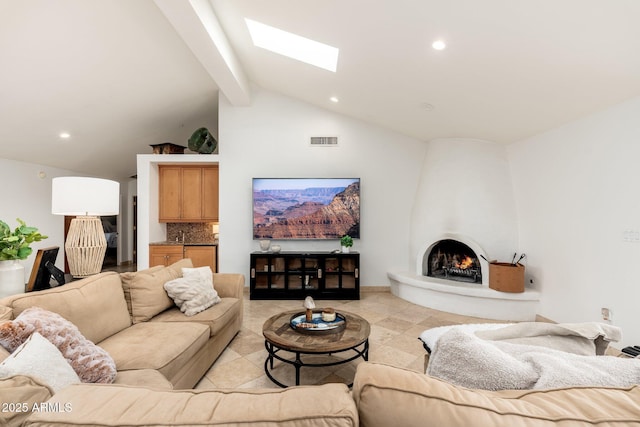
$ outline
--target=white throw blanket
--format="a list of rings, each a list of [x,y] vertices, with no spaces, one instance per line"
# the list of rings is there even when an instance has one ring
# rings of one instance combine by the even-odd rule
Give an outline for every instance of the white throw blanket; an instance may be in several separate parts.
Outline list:
[[[486,340],[508,342],[516,344],[535,345],[546,347],[577,354],[590,355],[603,355],[610,342],[618,342],[622,337],[620,328],[615,326],[596,322],[570,323],[557,324],[541,322],[523,322],[496,329],[475,331],[477,336]]]
[[[634,359],[569,353],[557,349],[561,341],[556,337],[549,340],[556,349],[540,345],[545,339],[551,336],[537,335],[535,331],[528,331],[536,345],[507,342],[512,339],[519,342],[524,336],[514,337],[510,333],[515,333],[517,329],[507,330],[518,325],[514,325],[501,329],[471,333],[453,328],[439,338],[430,356],[427,374],[464,387],[491,390],[516,389],[537,389],[573,386],[610,386],[625,387],[640,383],[640,359]],[[619,329],[602,325],[603,329],[594,334],[594,326],[542,324],[539,328],[544,329],[549,325],[554,326],[546,330],[558,333],[563,336],[601,339],[605,342],[619,338]],[[492,341],[481,338],[477,335],[498,337],[503,341]],[[568,339],[569,349],[574,349],[575,340]]]

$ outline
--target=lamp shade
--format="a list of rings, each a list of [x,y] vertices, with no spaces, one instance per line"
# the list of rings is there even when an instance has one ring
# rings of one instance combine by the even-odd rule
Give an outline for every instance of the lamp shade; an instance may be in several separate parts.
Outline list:
[[[119,212],[119,183],[115,181],[97,178],[85,177],[57,177],[52,179],[52,213],[58,215],[90,215],[94,216],[107,215],[117,215]]]

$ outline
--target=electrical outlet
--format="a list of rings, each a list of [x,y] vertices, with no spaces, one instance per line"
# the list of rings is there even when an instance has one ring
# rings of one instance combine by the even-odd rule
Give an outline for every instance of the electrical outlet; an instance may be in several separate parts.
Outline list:
[[[610,321],[612,318],[612,311],[608,308],[601,308],[601,311],[602,319],[606,321]]]

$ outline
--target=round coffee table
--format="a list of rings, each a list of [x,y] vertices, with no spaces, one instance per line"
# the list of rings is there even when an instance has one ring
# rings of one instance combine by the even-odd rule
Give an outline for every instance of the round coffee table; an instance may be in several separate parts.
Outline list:
[[[298,332],[290,326],[290,318],[302,310],[292,310],[272,316],[263,324],[263,334],[268,355],[265,361],[265,373],[274,383],[281,387],[289,387],[275,379],[271,373],[274,367],[274,359],[295,366],[295,385],[300,385],[300,367],[322,367],[333,366],[347,363],[362,357],[365,361],[368,360],[370,325],[365,319],[357,315],[343,311],[338,311],[346,318],[346,326],[340,332],[320,334]],[[336,361],[324,363],[304,362],[303,355],[329,355],[343,352],[350,352],[354,354]],[[288,357],[280,356],[282,352],[291,353]]]

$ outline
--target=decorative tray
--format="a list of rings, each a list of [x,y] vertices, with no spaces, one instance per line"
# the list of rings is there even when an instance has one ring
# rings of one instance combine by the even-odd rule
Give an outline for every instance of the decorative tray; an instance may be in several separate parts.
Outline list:
[[[322,318],[322,310],[313,310],[311,322],[307,322],[305,312],[300,312],[293,315],[290,320],[290,325],[295,331],[307,334],[317,335],[335,333],[344,330],[346,326],[346,319],[344,315],[336,312],[336,316],[335,320],[326,322]]]

